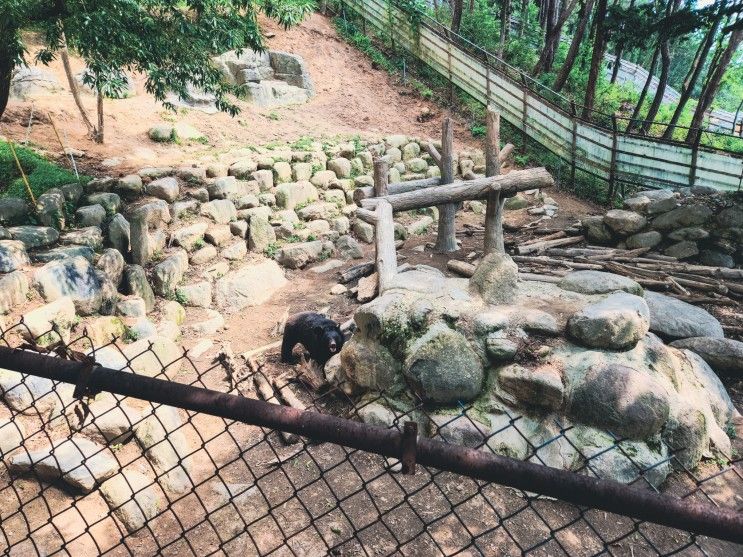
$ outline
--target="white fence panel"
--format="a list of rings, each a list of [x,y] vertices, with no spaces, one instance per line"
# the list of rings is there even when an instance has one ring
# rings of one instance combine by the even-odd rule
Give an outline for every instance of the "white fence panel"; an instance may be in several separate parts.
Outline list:
[[[525,129],[527,135],[557,155],[580,169],[606,180],[616,179],[639,184],[676,187],[689,185],[691,178],[698,184],[710,185],[723,190],[735,191],[742,189],[743,157],[700,149],[696,158],[696,171],[692,173],[694,154],[692,147],[652,139],[618,134],[616,140],[612,131],[574,119],[534,92],[516,83],[493,67],[486,66],[484,58],[478,59],[432,28],[422,23],[416,32],[405,15],[398,8],[391,8],[386,0],[345,0],[347,5],[385,36],[390,36],[397,46],[404,48],[480,102],[496,106],[506,121],[520,129]],[[615,140],[617,150],[612,158]]]

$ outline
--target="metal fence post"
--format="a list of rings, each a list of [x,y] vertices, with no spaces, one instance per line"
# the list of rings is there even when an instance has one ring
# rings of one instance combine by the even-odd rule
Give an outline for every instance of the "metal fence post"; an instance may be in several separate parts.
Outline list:
[[[617,144],[617,124],[616,115],[613,114],[611,118],[612,126],[612,139],[611,156],[609,174],[609,184],[608,201],[612,205],[615,192],[616,170]]]

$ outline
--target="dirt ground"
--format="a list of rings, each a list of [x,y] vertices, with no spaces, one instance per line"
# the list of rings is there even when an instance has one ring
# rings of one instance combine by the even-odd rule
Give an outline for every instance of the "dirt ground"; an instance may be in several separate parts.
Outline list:
[[[607,548],[575,508],[548,500],[533,501],[520,492],[494,486],[484,487],[468,479],[426,470],[414,478],[387,475],[379,458],[327,445],[307,446],[284,466],[273,469],[270,462],[288,457],[295,450],[257,428],[196,415],[188,420],[197,487],[192,495],[177,500],[146,529],[130,537],[110,518],[102,520],[100,495],[79,496],[68,521],[63,512],[53,521],[56,531],[73,532],[78,542],[61,550],[84,556],[114,548],[112,554],[148,555],[167,545],[162,554],[252,554],[261,553],[323,555],[328,545],[350,540],[337,555],[398,553],[408,555],[455,554],[514,555],[557,530],[556,539],[530,553],[534,555],[589,555],[603,551],[615,555],[651,555],[648,538],[668,553],[686,544],[687,534],[643,525],[639,531]],[[296,53],[304,57],[318,94],[305,105],[261,110],[242,103],[238,118],[192,110],[170,113],[143,92],[143,79],[137,78],[138,96],[105,102],[107,142],[99,146],[88,139],[69,93],[37,98],[32,104],[36,118],[29,133],[32,142],[53,153],[61,151],[46,114],[51,114],[70,146],[86,152],[80,163],[87,171],[123,174],[143,166],[229,160],[238,150],[279,140],[292,142],[303,136],[349,136],[376,137],[397,132],[419,137],[437,137],[445,111],[415,95],[384,72],[373,69],[369,60],[338,37],[328,19],[316,14],[287,33],[268,21],[264,29],[275,34],[268,46]],[[224,373],[212,360],[225,342],[236,354],[280,339],[271,332],[285,311],[324,310],[339,322],[350,318],[358,305],[349,295],[331,296],[338,269],[319,274],[309,270],[285,272],[290,283],[261,306],[226,316],[226,330],[218,335],[212,348],[196,359],[182,380],[225,391]],[[45,521],[49,502],[56,513],[71,502],[71,495],[58,485],[44,487],[32,480],[12,481],[26,514]],[[147,130],[159,122],[188,121],[208,137],[208,145],[155,144],[147,139]],[[435,232],[410,238],[399,252],[400,262],[425,263],[445,270],[449,257],[418,248],[434,240]],[[550,226],[566,225],[587,214],[599,214],[602,209],[559,190],[550,192],[561,208]],[[25,138],[32,102],[12,102],[0,125],[0,132],[20,141]],[[607,537],[618,537],[637,528],[633,521],[589,510],[585,516]],[[237,482],[253,483],[245,498],[217,509],[213,489]],[[454,115],[456,147],[478,146],[462,121]],[[293,376],[293,368],[279,363],[276,350],[268,352],[267,374]],[[481,239],[463,234],[459,259],[481,248]],[[703,539],[706,554],[731,556],[731,546]],[[142,465],[129,443],[119,453],[124,462]],[[482,224],[483,216],[462,212],[457,225]],[[513,211],[507,218],[515,224],[531,218],[525,211]],[[436,117],[423,124],[415,119],[426,106]],[[739,383],[728,385],[739,406],[743,401]],[[50,67],[61,83],[66,83],[60,62]],[[49,527],[47,548],[54,548],[58,534]],[[29,542],[10,554],[35,553]],[[476,547],[465,547],[470,535],[482,536]],[[183,346],[190,349],[199,339],[185,336]],[[225,465],[215,477],[210,459]],[[700,555],[702,551],[691,545],[682,555]],[[199,310],[188,309],[188,322],[199,318]],[[373,246],[364,245],[366,259],[373,258]],[[84,96],[88,109],[94,110],[94,98]],[[114,158],[122,159],[112,168],[102,162]],[[22,538],[25,524],[12,524]],[[0,474],[0,494],[8,478]],[[82,68],[80,61],[72,61],[75,72]],[[9,511],[0,504],[0,519]],[[497,528],[502,516],[507,528]],[[127,548],[116,546],[123,537]],[[237,536],[235,526],[247,531]],[[374,510],[368,494],[374,493]]]

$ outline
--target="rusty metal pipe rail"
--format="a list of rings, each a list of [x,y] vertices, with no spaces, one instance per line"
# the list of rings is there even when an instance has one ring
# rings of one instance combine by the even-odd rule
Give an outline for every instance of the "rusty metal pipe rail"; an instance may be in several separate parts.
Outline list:
[[[86,364],[0,346],[0,367],[18,372],[78,385],[83,381],[92,392],[104,391],[243,422],[247,424],[293,433],[317,441],[328,442],[399,459],[407,448],[403,435],[397,431],[312,412],[302,411],[261,401],[169,381],[147,377],[96,366],[91,370]],[[743,543],[743,513],[698,502],[661,495],[631,487],[613,481],[597,479],[472,449],[424,438],[419,440],[415,449],[415,461],[419,464],[481,480],[553,497],[572,504],[589,507],[737,543]]]

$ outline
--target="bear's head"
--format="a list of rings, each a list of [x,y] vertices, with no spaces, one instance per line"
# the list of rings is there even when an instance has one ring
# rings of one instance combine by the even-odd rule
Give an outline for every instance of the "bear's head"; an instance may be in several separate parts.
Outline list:
[[[317,345],[327,350],[328,354],[337,354],[341,349],[344,343],[344,338],[339,325],[335,323],[327,323],[327,324],[315,326],[314,330],[317,340]]]

